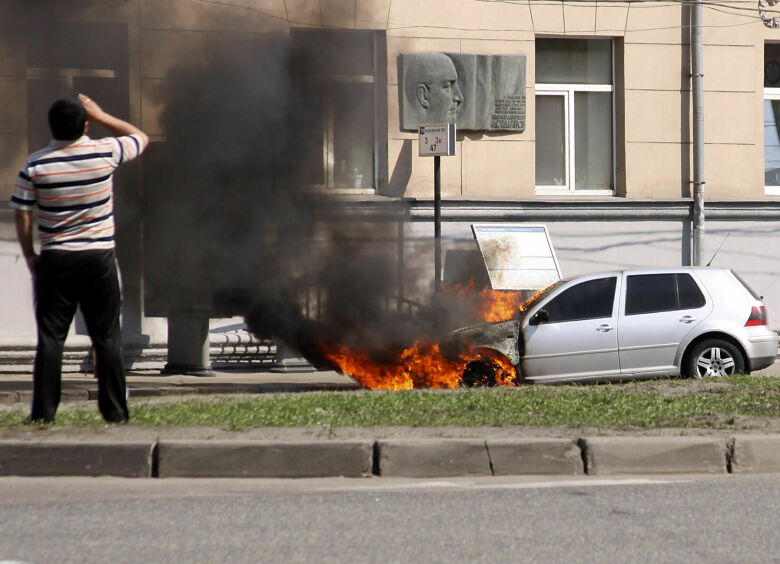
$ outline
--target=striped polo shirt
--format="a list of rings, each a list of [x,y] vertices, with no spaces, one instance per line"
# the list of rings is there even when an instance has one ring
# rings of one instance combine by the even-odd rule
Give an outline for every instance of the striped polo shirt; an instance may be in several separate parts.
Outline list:
[[[113,172],[121,164],[137,157],[144,150],[142,138],[137,135],[105,138],[94,140],[85,135],[74,141],[53,140],[48,147],[30,155],[20,171],[10,204],[13,209],[30,210],[37,205],[39,209],[38,218],[38,230],[42,250],[70,250],[113,249],[115,245],[114,235],[115,229],[113,206]]]

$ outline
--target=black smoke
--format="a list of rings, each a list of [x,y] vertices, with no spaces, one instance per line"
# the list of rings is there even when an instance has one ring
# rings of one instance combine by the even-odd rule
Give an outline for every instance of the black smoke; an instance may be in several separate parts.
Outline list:
[[[321,346],[343,344],[370,350],[403,347],[434,331],[435,322],[428,304],[399,306],[399,279],[416,270],[413,257],[406,256],[404,274],[398,268],[398,223],[404,216],[396,211],[395,220],[377,219],[370,204],[354,212],[350,199],[313,188],[306,182],[317,171],[307,170],[305,137],[322,119],[321,91],[315,82],[301,78],[301,62],[316,61],[323,53],[307,53],[282,34],[229,40],[219,48],[213,48],[205,62],[183,64],[173,69],[155,95],[165,104],[160,116],[166,138],[145,157],[146,292],[148,309],[167,316],[183,311],[201,311],[213,317],[245,315],[250,329],[259,336],[280,339],[313,359]],[[418,285],[405,279],[406,287]]]

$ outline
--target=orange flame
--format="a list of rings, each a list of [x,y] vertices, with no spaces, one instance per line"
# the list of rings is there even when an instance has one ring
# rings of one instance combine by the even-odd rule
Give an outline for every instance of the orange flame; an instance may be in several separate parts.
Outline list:
[[[517,313],[525,310],[544,290],[539,291],[530,298],[525,299],[521,291],[505,290],[494,290],[490,288],[485,288],[479,292],[475,292],[475,284],[472,279],[467,285],[444,286],[443,290],[445,294],[461,299],[476,300],[475,314],[478,318],[487,322],[498,322],[511,320]]]
[[[397,390],[423,388],[458,388],[462,383],[462,377],[469,364],[475,361],[486,363],[493,372],[496,385],[515,386],[516,371],[508,359],[499,353],[488,349],[465,349],[455,358],[449,358],[443,354],[438,344],[419,341],[393,358],[385,360],[380,360],[369,354],[353,350],[346,346],[324,351],[324,355],[344,373],[353,377],[365,387],[371,389]]]
[[[374,389],[396,390],[422,388],[456,388],[464,384],[463,379],[464,373],[469,370],[475,371],[476,382],[510,386],[517,385],[515,368],[505,356],[493,350],[464,348],[454,357],[443,354],[438,344],[418,340],[415,344],[396,353],[386,351],[376,354],[355,350],[345,345],[325,349],[321,353],[342,372],[358,380],[365,388]],[[477,292],[473,279],[468,284],[444,287],[444,294],[468,303],[475,311],[475,318],[489,322],[509,321],[527,308],[543,291],[525,300],[522,291],[508,291],[486,288]]]

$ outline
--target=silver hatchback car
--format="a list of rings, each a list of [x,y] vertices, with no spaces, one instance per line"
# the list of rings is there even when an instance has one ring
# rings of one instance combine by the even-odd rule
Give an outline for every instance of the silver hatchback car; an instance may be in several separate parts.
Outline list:
[[[701,267],[684,268],[624,271],[588,275],[555,284],[535,300],[519,320],[461,330],[456,337],[470,346],[499,350],[517,367],[519,379],[535,382],[586,381],[684,375],[699,378],[721,376],[758,370],[775,363],[779,336],[768,327],[766,308],[761,298],[735,273],[728,269]]]

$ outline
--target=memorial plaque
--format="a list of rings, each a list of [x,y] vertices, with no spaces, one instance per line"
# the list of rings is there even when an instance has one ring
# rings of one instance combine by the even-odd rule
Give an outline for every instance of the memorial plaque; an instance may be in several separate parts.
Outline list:
[[[484,55],[453,53],[412,53],[399,55],[399,82],[401,106],[401,127],[405,130],[415,130],[424,123],[456,122],[458,130],[484,131],[524,131],[526,122],[526,57],[522,55]]]

